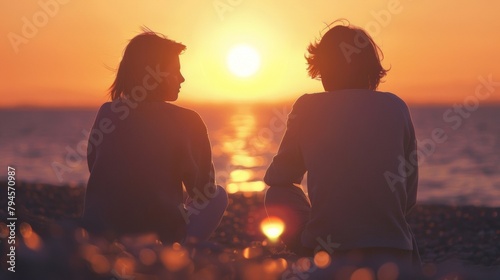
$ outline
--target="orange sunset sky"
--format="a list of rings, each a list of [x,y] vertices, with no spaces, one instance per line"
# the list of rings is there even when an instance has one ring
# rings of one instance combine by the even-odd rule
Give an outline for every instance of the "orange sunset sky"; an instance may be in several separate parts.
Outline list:
[[[182,71],[186,79],[178,99],[183,102],[266,101],[281,101],[295,99],[303,93],[321,91],[321,82],[308,78],[304,56],[307,45],[318,37],[325,24],[339,18],[346,18],[353,24],[367,29],[384,53],[383,66],[392,68],[379,90],[393,91],[409,103],[462,103],[473,94],[480,84],[478,77],[495,81],[489,88],[491,94],[479,102],[500,103],[500,20],[498,16],[500,1],[431,0],[378,0],[374,1],[294,0],[147,0],[143,1],[93,0],[81,1],[67,0],[13,1],[1,0],[0,48],[0,107],[27,106],[54,107],[77,107],[96,106],[108,100],[107,89],[114,79],[114,72],[127,41],[138,33],[142,25],[187,45],[187,51],[181,57]],[[232,47],[239,44],[251,46],[260,56],[260,68],[255,74],[245,78],[237,77],[227,69],[226,58]]]

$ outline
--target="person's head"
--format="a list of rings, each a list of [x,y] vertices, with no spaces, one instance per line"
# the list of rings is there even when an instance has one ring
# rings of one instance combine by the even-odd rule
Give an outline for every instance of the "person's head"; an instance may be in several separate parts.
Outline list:
[[[309,76],[314,79],[321,79],[324,87],[327,91],[343,89],[368,89],[375,90],[378,86],[382,77],[386,75],[387,70],[382,67],[380,60],[382,55],[381,51],[370,36],[362,29],[348,24],[336,24],[340,21],[336,21],[334,26],[324,34],[319,42],[311,43],[308,48],[309,55],[306,56]]]
[[[110,89],[110,95],[112,100],[123,98],[133,99],[137,102],[145,100],[166,101],[173,101],[177,99],[180,88],[180,84],[185,81],[180,71],[179,55],[185,50],[186,46],[168,39],[164,36],[144,28],[143,33],[134,37],[128,44],[125,50],[117,72],[115,80]]]

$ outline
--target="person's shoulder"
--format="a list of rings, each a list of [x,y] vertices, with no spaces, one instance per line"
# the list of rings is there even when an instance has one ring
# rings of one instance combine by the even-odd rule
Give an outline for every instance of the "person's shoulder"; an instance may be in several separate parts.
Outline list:
[[[297,100],[298,102],[299,100],[302,102],[308,102],[308,101],[320,98],[326,95],[328,93],[326,92],[314,92],[312,93],[306,93],[300,96]]]
[[[311,93],[306,93],[297,98],[293,105],[293,109],[298,112],[298,111],[302,111],[307,112],[315,109],[311,109],[317,106],[326,102],[331,102],[328,92],[315,92]]]
[[[189,124],[189,126],[193,126],[199,128],[197,129],[201,129],[206,130],[206,126],[203,120],[199,114],[194,110],[184,107],[170,103],[165,103],[169,108],[175,112],[175,114],[181,122],[185,124]]]
[[[112,101],[109,101],[104,103],[99,107],[99,111],[102,111],[111,109]]]
[[[108,115],[112,110],[112,102],[104,102],[99,108],[97,112],[97,116],[99,117],[101,116]]]
[[[405,108],[409,108],[408,107],[405,101],[397,95],[391,92],[383,92],[377,91],[377,93],[382,95],[384,96],[392,102],[393,102]]]
[[[404,100],[395,94],[390,92],[376,92],[383,95],[388,99],[390,103],[390,107],[404,115],[406,119],[410,121],[411,123],[410,111],[409,107]]]
[[[310,103],[320,99],[323,94],[323,92],[317,92],[315,93],[306,93],[297,98],[295,102],[294,103],[294,108],[297,107],[301,107],[306,106]]]
[[[165,103],[165,106],[172,110],[178,115],[183,118],[185,118],[195,120],[201,120],[201,116],[194,110],[184,107],[170,103]]]
[[[383,91],[376,91],[376,92],[385,96],[388,98],[398,102],[405,103],[399,96],[391,92]]]

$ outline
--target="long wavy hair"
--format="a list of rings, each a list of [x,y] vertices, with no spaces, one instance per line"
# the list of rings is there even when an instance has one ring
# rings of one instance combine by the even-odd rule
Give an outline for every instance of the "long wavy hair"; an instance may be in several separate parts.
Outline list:
[[[130,41],[126,47],[121,61],[119,65],[115,79],[109,90],[111,99],[114,100],[128,97],[134,87],[142,85],[144,77],[148,75],[147,68],[150,67],[153,69],[158,65],[162,67],[171,63],[174,58],[182,53],[186,49],[185,45],[166,38],[164,35],[154,32],[146,28],[142,28],[142,33],[136,36]]]

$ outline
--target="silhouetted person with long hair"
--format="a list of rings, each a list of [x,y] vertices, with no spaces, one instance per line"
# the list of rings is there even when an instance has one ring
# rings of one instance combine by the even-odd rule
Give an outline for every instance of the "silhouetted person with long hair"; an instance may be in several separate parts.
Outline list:
[[[133,38],[126,47],[113,84],[110,89],[112,101],[104,104],[100,109],[89,137],[88,156],[88,165],[90,172],[86,193],[83,220],[92,231],[114,239],[123,235],[134,236],[145,233],[155,233],[163,242],[198,241],[206,240],[218,225],[227,206],[227,195],[224,189],[216,184],[210,144],[205,124],[196,112],[168,103],[177,99],[184,78],[180,71],[179,55],[185,50],[185,46],[147,29],[141,34]],[[183,200],[183,184],[189,196],[188,201]]]
[[[361,29],[350,25],[337,24],[326,32],[319,42],[313,43],[308,47],[308,70],[310,77],[321,79],[325,92],[302,95],[295,103],[287,121],[287,128],[279,149],[265,175],[265,181],[270,187],[266,194],[265,203],[268,214],[280,217],[285,221],[285,230],[282,239],[291,250],[301,255],[310,256],[319,251],[324,251],[332,255],[332,268],[350,265],[371,267],[374,271],[387,262],[395,262],[399,267],[401,279],[407,279],[402,274],[420,266],[420,259],[415,240],[406,217],[416,202],[418,169],[416,155],[417,149],[415,133],[409,111],[404,101],[392,93],[376,91],[380,81],[388,72],[381,65],[378,47],[367,33]],[[308,198],[296,184],[300,184],[307,171]]]

